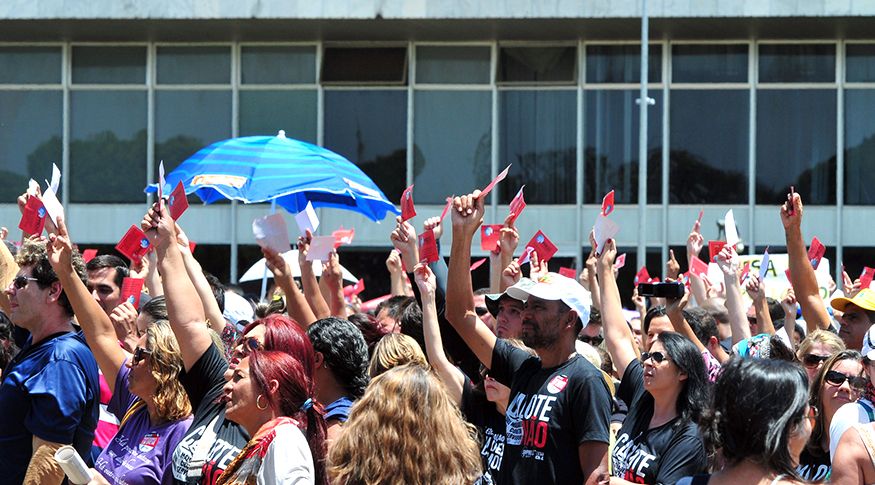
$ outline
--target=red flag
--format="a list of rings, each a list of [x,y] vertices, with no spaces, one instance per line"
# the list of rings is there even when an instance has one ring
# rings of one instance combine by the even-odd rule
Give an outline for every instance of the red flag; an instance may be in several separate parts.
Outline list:
[[[487,258],[482,258],[477,261],[474,262],[470,267],[470,271],[472,271],[472,272],[481,266],[486,262]]]
[[[447,197],[446,202],[447,202],[442,212],[440,217],[440,221],[442,222],[449,210],[453,204],[454,197]]]
[[[348,230],[341,228],[332,232],[332,235],[335,239],[334,245],[335,249],[345,244],[351,244],[354,238],[354,234],[355,232],[354,228]]]
[[[510,221],[511,225],[519,216],[526,206],[523,193],[525,185],[523,185],[519,190],[515,197],[510,203],[509,210],[512,215]]]
[[[495,179],[490,182],[480,193],[479,197],[485,197],[494,187],[498,183],[503,180],[507,176],[509,169],[512,164],[506,167],[502,172],[497,175]]]
[[[85,263],[89,263],[88,262],[93,259],[97,256],[98,250],[96,249],[86,249],[82,252],[82,256]]]
[[[29,196],[23,209],[21,218],[18,226],[22,231],[28,235],[39,235],[43,232],[47,218],[47,210],[41,201],[36,196]]]
[[[412,193],[414,185],[412,185],[407,188],[403,191],[401,198],[402,221],[406,221],[412,218],[416,215]]]
[[[140,261],[144,255],[148,253],[151,248],[150,242],[143,231],[136,226],[132,225],[116,246],[116,249],[132,261]]]
[[[419,246],[419,252],[420,262],[430,263],[435,262],[439,259],[439,255],[433,230],[427,230],[418,236]]]
[[[189,206],[184,188],[182,182],[180,181],[172,192],[167,202],[169,208],[169,212],[172,218],[176,220],[186,211]]]
[[[727,243],[724,241],[708,241],[709,253],[709,258],[710,262],[715,262],[717,261],[716,257]]]
[[[131,303],[135,308],[139,308],[139,303],[142,289],[145,279],[132,277],[124,277],[119,301]]]
[[[865,267],[860,277],[861,289],[865,289],[870,287],[872,281],[875,276],[875,268]]]
[[[537,252],[540,261],[545,262],[552,258],[558,250],[558,249],[546,236],[540,229],[527,244],[524,250],[524,254],[519,261],[519,265],[529,261],[531,252]]]
[[[615,195],[614,190],[612,190],[604,196],[601,210],[601,214],[605,216],[609,215],[614,209],[615,203],[614,205],[614,201]]]
[[[495,251],[499,248],[500,232],[503,226],[495,224],[497,225],[485,225],[481,226],[481,249],[488,251]]]
[[[649,273],[646,268],[646,266],[642,266],[637,273],[634,279],[634,284],[637,285],[641,283],[647,283],[651,282],[652,278],[650,277]]]
[[[812,266],[816,271],[819,265],[821,260],[825,254],[826,249],[824,245],[821,243],[817,237],[814,237],[809,248],[808,253],[808,258]]]
[[[689,270],[690,274],[695,275],[701,278],[708,273],[708,264],[703,261],[699,258],[694,255],[691,260],[690,266]]]
[[[343,289],[344,297],[349,298],[354,295],[357,295],[364,291],[365,287],[364,280],[360,278],[355,284],[346,286]]]

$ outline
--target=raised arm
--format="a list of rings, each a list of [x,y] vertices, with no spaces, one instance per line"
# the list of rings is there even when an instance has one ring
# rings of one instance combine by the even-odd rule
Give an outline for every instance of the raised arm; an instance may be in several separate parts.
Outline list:
[[[511,263],[513,259],[513,255],[519,243],[519,234],[514,224],[513,215],[507,215],[500,233],[498,252],[490,252],[490,288],[493,293],[502,293],[506,287],[502,287],[502,276],[505,270]]]
[[[304,295],[295,283],[289,266],[282,256],[272,249],[263,246],[262,250],[267,266],[273,273],[275,282],[283,291],[286,298],[288,315],[297,322],[304,329],[308,328],[311,324],[317,320],[308,303]]]
[[[162,276],[169,321],[179,344],[185,369],[189,370],[212,345],[212,340],[206,325],[204,310],[196,289],[188,275],[176,238],[175,224],[165,207],[163,200],[159,200],[148,212],[141,224],[155,247],[158,259],[158,268]]]
[[[329,261],[323,265],[322,273],[319,282],[321,293],[327,300],[331,315],[344,319],[348,316],[343,291],[343,279],[342,270],[339,261],[339,255],[336,251],[332,251],[329,255]]]
[[[474,310],[473,291],[470,270],[471,241],[474,234],[481,225],[484,211],[484,203],[479,190],[475,190],[472,194],[456,197],[452,211],[453,235],[449,268],[447,292],[446,317],[477,357],[488,369],[492,365],[492,354],[497,338],[480,319]]]
[[[761,333],[765,333],[771,335],[775,335],[775,328],[770,313],[765,288],[765,283],[759,279],[759,275],[753,274],[749,279],[746,285],[746,290],[748,294],[752,299],[755,310],[758,327]],[[788,337],[793,338],[788,331]]]
[[[125,354],[120,347],[115,329],[110,319],[92,296],[74,269],[72,260],[73,250],[64,220],[59,217],[57,223],[57,234],[50,234],[49,241],[46,246],[49,262],[57,275],[84,333],[88,344],[110,388],[114,389],[118,373],[126,358]]]
[[[443,382],[452,398],[457,404],[461,403],[464,380],[464,374],[449,361],[444,351],[439,326],[435,296],[436,284],[434,275],[427,265],[421,263],[416,265],[414,272],[416,283],[420,291],[422,308],[424,339],[429,363]]]
[[[19,268],[15,261],[14,257],[4,243],[0,240],[0,288],[7,288],[18,272]],[[0,310],[7,314],[10,314],[9,299],[5,292],[0,291]]]
[[[692,268],[692,264],[693,258],[697,258],[703,247],[704,243],[704,239],[700,231],[700,222],[697,220],[694,224],[691,232],[688,237],[686,246],[687,250],[687,258],[688,268]],[[702,306],[708,301],[706,284],[698,275],[694,275],[690,270],[690,287],[694,301],[698,306]]]
[[[299,266],[301,271],[301,283],[306,301],[307,301],[314,315],[318,319],[328,318],[331,314],[328,305],[320,290],[313,268],[313,261],[308,261],[307,257],[312,239],[312,235],[311,230],[307,229],[304,236],[299,237],[297,241],[298,257]]]
[[[626,368],[637,356],[632,333],[624,318],[620,296],[613,270],[614,260],[616,256],[616,245],[614,240],[610,239],[605,243],[602,254],[597,259],[597,270],[601,285],[601,313],[606,346],[619,375],[624,375]]]
[[[801,225],[803,214],[803,207],[800,195],[794,192],[791,198],[780,208],[780,217],[785,230],[789,269],[791,282],[804,319],[810,332],[816,329],[829,329],[830,318],[820,294],[814,270],[807,258],[807,253],[801,229]]]
[[[732,341],[733,345],[738,342],[745,339],[750,338],[750,331],[746,316],[746,312],[741,296],[741,291],[738,276],[738,258],[735,250],[726,245],[717,257],[717,262],[724,275],[726,298],[726,307],[728,311],[730,325],[732,333]]]

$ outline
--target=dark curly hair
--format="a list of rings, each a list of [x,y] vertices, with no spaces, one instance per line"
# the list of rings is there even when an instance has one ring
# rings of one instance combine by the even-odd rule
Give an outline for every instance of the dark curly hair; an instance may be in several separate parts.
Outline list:
[[[326,366],[353,399],[358,399],[363,395],[369,382],[368,371],[369,356],[367,344],[360,330],[352,322],[335,317],[329,317],[315,321],[306,331],[315,351],[322,354]]]

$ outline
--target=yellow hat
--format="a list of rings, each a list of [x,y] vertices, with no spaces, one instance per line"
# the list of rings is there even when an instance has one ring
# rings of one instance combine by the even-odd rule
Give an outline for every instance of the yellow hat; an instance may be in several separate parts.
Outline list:
[[[831,303],[832,308],[839,311],[844,311],[848,304],[853,304],[867,311],[875,311],[875,290],[868,288],[862,290],[852,298],[841,297],[833,299]]]

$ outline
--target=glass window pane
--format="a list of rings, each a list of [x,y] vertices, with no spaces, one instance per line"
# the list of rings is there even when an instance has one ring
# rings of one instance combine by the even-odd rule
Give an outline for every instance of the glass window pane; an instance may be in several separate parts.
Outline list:
[[[875,90],[845,90],[845,165],[844,175],[845,193],[845,203],[853,205],[875,205],[875,172],[872,161],[875,157],[875,119],[872,115],[875,110]]]
[[[418,46],[416,50],[416,83],[477,84],[488,84],[490,80],[490,47]]]
[[[337,91],[327,90],[324,94],[324,145],[355,163],[369,176],[391,201],[397,202],[406,186],[406,160],[407,92],[400,90]]]
[[[27,83],[46,84],[61,84],[61,47],[19,47],[0,47],[0,84],[23,84]]]
[[[288,137],[316,144],[317,138],[317,94],[315,90],[253,91],[240,90],[239,95],[239,136],[269,135],[276,135],[280,129],[285,131]]]
[[[143,192],[146,182],[147,130],[146,95],[145,91],[73,91],[71,95],[71,138],[70,151],[71,169],[70,202],[142,202],[146,199]]]
[[[161,91],[155,92],[155,172],[152,179],[157,179],[157,167],[162,159],[168,173],[200,149],[214,142],[229,138],[231,134],[231,93],[227,91]]]
[[[749,94],[748,90],[672,90],[671,97],[669,203],[691,204],[744,203],[748,201]],[[703,113],[720,113],[720,116],[703,116]]]
[[[444,204],[447,196],[469,192],[473,186],[484,186],[490,181],[492,92],[438,91],[420,91],[415,94],[414,155],[415,202],[419,203]]]
[[[600,203],[604,195],[611,190],[615,190],[615,203],[637,203],[638,186],[639,136],[639,105],[635,102],[639,95],[638,91],[628,90],[612,91],[585,91],[584,203]],[[662,109],[661,93],[650,91],[650,95],[656,102],[648,113],[648,137],[647,183],[648,203],[661,203]]]
[[[316,52],[315,47],[307,46],[243,46],[241,50],[241,80],[243,84],[311,84],[316,82]]]
[[[29,177],[39,181],[50,178],[53,161],[60,167],[62,162],[62,93],[58,91],[0,91],[0,171],[0,198],[6,202],[14,202],[17,197],[27,189]]]
[[[524,183],[527,187],[525,195],[526,202],[532,204],[574,204],[576,199],[576,91],[502,91],[500,98],[501,141],[498,170],[502,170],[508,163],[513,163],[507,179],[499,187],[499,203],[509,203]]]
[[[406,47],[365,47],[359,48],[329,47],[324,50],[322,73],[322,83],[363,83],[386,84],[403,84],[406,80],[406,61],[407,51]]]
[[[589,45],[586,49],[586,83],[640,83],[641,63],[640,59],[641,45]],[[661,82],[661,45],[649,45],[648,72],[648,82]]]
[[[146,84],[146,47],[108,47],[74,46],[72,52],[72,83],[89,84]]]
[[[811,44],[790,44],[786,45],[762,44],[759,48],[759,82],[833,82],[835,78],[835,45]]]
[[[673,45],[672,50],[672,82],[684,83],[748,82],[748,45],[738,44],[726,44],[724,45]]]
[[[875,82],[875,44],[848,44],[846,47],[846,82]]]
[[[514,83],[572,83],[576,80],[577,50],[575,46],[566,46],[562,47],[505,47],[500,49],[497,82]]]
[[[162,84],[230,84],[230,48],[225,46],[195,47],[157,47],[157,83]]]
[[[757,173],[756,202],[760,204],[777,204],[785,201],[790,185],[794,185],[805,204],[834,204],[836,200],[836,92],[832,90],[757,90]]]

